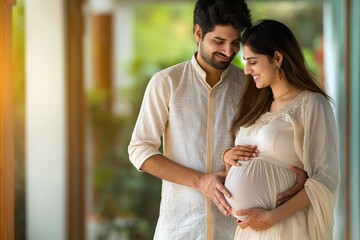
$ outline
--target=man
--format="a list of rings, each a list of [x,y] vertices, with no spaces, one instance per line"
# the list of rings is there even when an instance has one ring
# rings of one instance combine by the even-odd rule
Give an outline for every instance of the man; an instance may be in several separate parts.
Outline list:
[[[198,0],[195,5],[194,16],[194,34],[199,49],[190,60],[171,67],[154,74],[147,87],[141,108],[128,150],[131,161],[138,170],[146,172],[162,180],[162,196],[159,217],[154,239],[173,240],[181,239],[196,240],[212,240],[233,239],[235,228],[234,218],[227,217],[231,209],[223,195],[231,196],[223,184],[226,176],[225,168],[221,160],[223,150],[234,145],[234,140],[230,132],[232,124],[237,115],[237,105],[240,99],[244,76],[243,71],[237,68],[231,62],[240,49],[240,34],[243,30],[251,25],[251,18],[249,9],[244,1],[234,0]],[[239,159],[258,155],[255,147],[238,146],[240,154]],[[163,155],[159,150],[161,142],[163,136]]]

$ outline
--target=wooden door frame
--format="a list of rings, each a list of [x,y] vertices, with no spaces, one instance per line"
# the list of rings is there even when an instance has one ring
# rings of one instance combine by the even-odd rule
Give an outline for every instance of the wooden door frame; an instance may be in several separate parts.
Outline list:
[[[14,118],[13,109],[14,103],[13,99],[12,50],[12,8],[15,4],[17,0],[0,0],[0,239],[5,240],[14,240],[14,126],[13,122]]]
[[[67,171],[68,175],[67,182],[67,240],[84,240],[86,235],[85,232],[86,219],[85,184],[85,169],[84,136],[85,128],[84,113],[85,109],[84,100],[83,47],[83,30],[84,26],[83,7],[84,0],[65,0],[65,4],[66,28],[65,32],[66,46],[66,67],[67,119],[67,143],[68,147],[67,166]]]

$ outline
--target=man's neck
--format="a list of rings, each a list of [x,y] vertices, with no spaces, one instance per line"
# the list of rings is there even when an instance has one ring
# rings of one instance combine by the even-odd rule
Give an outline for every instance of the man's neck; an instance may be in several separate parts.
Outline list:
[[[201,68],[205,71],[206,75],[206,81],[212,89],[220,80],[221,78],[221,76],[224,70],[222,69],[217,69],[211,66],[200,57],[198,56],[196,56],[197,61]],[[198,54],[197,52],[196,54]]]
[[[211,67],[213,69],[205,70],[206,74],[206,81],[209,85],[211,88],[215,86],[220,80],[221,79],[221,75],[223,72],[223,70],[219,70]]]

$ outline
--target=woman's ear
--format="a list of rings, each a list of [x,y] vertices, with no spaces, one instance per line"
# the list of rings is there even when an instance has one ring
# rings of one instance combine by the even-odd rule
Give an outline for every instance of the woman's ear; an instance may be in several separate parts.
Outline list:
[[[279,66],[281,66],[283,60],[283,56],[282,53],[278,52],[280,51],[276,51],[275,50],[274,55],[276,62],[276,64]]]
[[[194,32],[195,38],[197,43],[200,43],[202,39],[202,30],[201,28],[197,23],[194,27]]]

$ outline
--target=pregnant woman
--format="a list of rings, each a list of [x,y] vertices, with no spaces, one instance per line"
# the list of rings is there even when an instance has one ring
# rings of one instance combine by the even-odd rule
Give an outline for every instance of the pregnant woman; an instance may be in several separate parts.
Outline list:
[[[312,239],[327,240],[332,239],[333,215],[336,195],[340,177],[338,153],[338,142],[337,129],[332,108],[329,102],[330,98],[318,85],[307,69],[299,44],[290,30],[282,23],[272,20],[263,20],[246,30],[241,39],[243,46],[243,55],[245,62],[245,73],[248,77],[240,103],[240,116],[234,124],[233,131],[236,136],[235,145],[256,145],[259,151],[258,157],[254,158],[250,161],[244,161],[246,154],[240,151],[235,147],[225,152],[223,161],[230,167],[225,183],[226,188],[232,193],[232,197],[227,199],[232,207],[234,216],[238,219],[239,223],[235,234],[235,239],[262,239],[266,240],[293,239]],[[296,176],[287,166],[293,165],[306,171],[309,177],[302,190],[284,204],[277,205],[276,200],[277,194],[293,186],[296,181]]]

